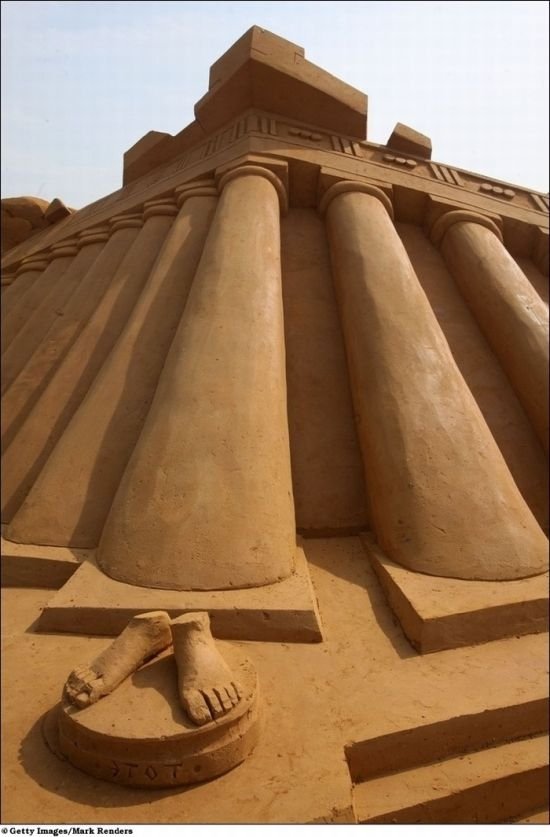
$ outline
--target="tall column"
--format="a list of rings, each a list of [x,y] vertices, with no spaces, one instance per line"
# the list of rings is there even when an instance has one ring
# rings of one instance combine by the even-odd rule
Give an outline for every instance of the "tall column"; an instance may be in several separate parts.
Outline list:
[[[55,371],[99,302],[129,247],[135,238],[142,223],[133,216],[126,216],[115,219],[97,231],[81,234],[86,245],[92,243],[101,246],[89,269],[81,276],[76,288],[48,330],[43,340],[5,394],[2,401],[2,438],[5,448],[11,442],[19,428],[48,385]],[[14,496],[10,496],[10,487],[8,483],[2,486],[2,519],[9,520],[17,507]]]
[[[544,448],[548,454],[549,418],[548,383],[549,377],[549,325],[547,308],[526,276],[504,247],[499,229],[490,219],[472,212],[452,211],[441,217],[432,228],[432,240],[441,246],[441,252],[460,290],[491,347],[500,361]]]
[[[43,287],[41,280],[48,269],[49,257],[43,253],[38,256],[32,256],[24,260],[16,273],[16,285],[14,285],[15,294],[9,306],[3,313],[1,333],[1,349],[3,354],[33,309],[36,299],[35,286]]]
[[[117,492],[98,550],[98,564],[115,579],[142,586],[193,590],[242,588],[273,583],[292,574],[294,564],[295,527],[287,417],[280,250],[280,203],[287,199],[277,175],[258,165],[243,165],[224,175],[220,182],[221,197],[183,317],[170,350],[148,417]]]
[[[15,291],[15,280],[17,275],[17,271],[11,267],[3,271],[1,277],[1,307],[0,311],[1,321],[3,322],[6,315],[10,309],[13,300],[17,299],[17,295]]]
[[[174,200],[149,201],[144,213],[144,225],[125,256],[98,306],[59,365],[45,390],[3,454],[2,460],[7,494],[26,495],[116,342],[139,296],[177,211]],[[19,525],[17,532],[23,541],[41,542],[41,529],[32,530],[32,518],[28,526]],[[131,223],[135,225],[142,222],[134,219]]]
[[[64,316],[72,298],[101,252],[109,234],[106,227],[91,233],[81,234],[76,241],[79,251],[65,271],[54,278],[50,288],[46,288],[42,302],[31,315],[2,357],[1,392],[6,392],[35,353],[40,345],[54,332],[61,327],[59,321]],[[61,251],[68,255],[74,252],[74,247],[70,244]]]
[[[46,255],[51,261],[47,269],[48,281],[42,284],[42,291],[36,305],[29,314],[21,330],[25,330],[31,321],[42,322],[44,318],[43,313],[48,310],[48,300],[52,299],[58,289],[65,272],[71,265],[73,258],[78,253],[77,238],[71,238],[59,244],[53,244],[49,249]],[[8,287],[10,304],[17,299],[16,285],[13,283]],[[19,339],[20,331],[18,331],[15,339]]]
[[[217,202],[217,193],[211,182],[190,184],[176,191],[180,210],[156,260],[146,285],[125,327],[90,389],[59,440],[7,532],[7,538],[23,541],[27,533],[40,532],[40,544],[97,547],[106,517],[150,406],[166,356],[185,305]],[[23,502],[24,496],[17,497],[17,506]]]
[[[102,298],[122,260],[136,237],[141,226],[141,219],[133,215],[114,217],[110,223],[110,229],[96,234],[107,241],[89,269],[80,279],[76,288],[47,332],[42,342],[13,384],[5,398],[5,407],[2,417],[2,437],[4,445],[8,444],[28,413],[48,384],[51,375],[83,328]],[[21,358],[13,357],[12,361],[16,370],[22,366]],[[12,375],[15,370],[8,369]]]
[[[468,579],[515,579],[543,572],[547,566],[547,540],[519,492],[476,403],[458,369],[392,222],[390,201],[381,191],[369,185],[344,182],[332,186],[323,198],[334,276],[341,314],[373,523],[377,538],[388,557],[410,569],[429,574]]]

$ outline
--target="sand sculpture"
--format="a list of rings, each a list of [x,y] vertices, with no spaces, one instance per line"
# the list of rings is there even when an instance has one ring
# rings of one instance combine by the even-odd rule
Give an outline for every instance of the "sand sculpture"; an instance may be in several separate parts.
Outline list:
[[[166,612],[152,612],[134,617],[113,644],[88,666],[80,667],[71,672],[64,687],[64,694],[68,701],[81,708],[91,705],[109,694],[132,673],[136,671],[146,662],[173,643],[178,672],[178,692],[182,705],[190,719],[198,726],[218,718],[238,703],[241,696],[241,689],[215,645],[210,629],[208,613],[183,614],[172,622]]]
[[[70,673],[64,686],[62,704],[50,713],[50,724],[46,734],[50,747],[69,759],[74,765],[96,773],[114,782],[139,786],[174,786],[211,778],[233,768],[252,752],[258,736],[257,685],[251,665],[237,653],[243,685],[224,659],[212,636],[208,614],[203,612],[184,614],[172,620],[165,611],[138,614],[131,619],[120,635],[90,664],[79,666]],[[172,681],[157,700],[165,704],[145,722],[154,732],[154,759],[151,755],[150,736],[135,735],[141,726],[138,719],[131,739],[120,724],[120,706],[114,705],[112,697],[115,690],[122,689],[122,701],[139,703],[139,689],[145,685],[128,679],[133,675],[141,673],[149,678],[148,686],[159,689],[159,675],[151,668],[143,667],[173,645],[173,654],[156,663],[176,663],[162,671],[161,680]],[[105,770],[116,746],[122,740],[126,747],[126,759],[133,758],[131,775]],[[99,711],[94,714],[93,707],[100,702]]]
[[[123,187],[9,252],[2,264],[2,523],[13,567],[57,567],[85,550],[85,561],[63,568],[63,585],[41,610],[40,630],[120,636],[92,664],[74,669],[51,728],[50,745],[92,776],[142,788],[201,782],[244,762],[258,738],[257,674],[240,647],[217,642],[323,643],[324,632],[305,544],[336,536],[336,543],[360,535],[361,561],[373,569],[407,638],[419,654],[534,634],[547,629],[548,241],[548,197],[434,162],[430,137],[398,122],[385,146],[366,141],[367,97],[307,61],[303,49],[255,26],[211,67],[209,91],[195,106],[195,120],[175,136],[152,131],[125,153]],[[353,743],[345,746],[352,777],[361,783],[385,750]],[[328,573],[341,582],[350,576],[350,565],[340,567],[336,545]]]
[[[82,708],[94,703],[109,694],[144,663],[159,653],[171,644],[170,623],[168,615],[162,611],[135,616],[118,638],[97,658],[87,666],[78,667],[70,674],[64,687],[64,695],[70,703]]]

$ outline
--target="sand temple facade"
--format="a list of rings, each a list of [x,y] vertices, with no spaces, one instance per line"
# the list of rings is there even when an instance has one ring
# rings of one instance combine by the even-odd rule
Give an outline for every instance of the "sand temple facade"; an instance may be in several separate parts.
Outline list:
[[[2,574],[9,623],[4,694],[11,732],[5,755],[4,820],[63,822],[337,822],[392,823],[545,821],[548,803],[548,196],[433,161],[431,139],[399,122],[384,146],[367,141],[367,96],[307,61],[303,48],[254,26],[211,67],[208,91],[195,106],[195,120],[175,136],[151,130],[124,154],[122,188],[10,248],[2,262]],[[31,667],[39,685],[19,704]]]

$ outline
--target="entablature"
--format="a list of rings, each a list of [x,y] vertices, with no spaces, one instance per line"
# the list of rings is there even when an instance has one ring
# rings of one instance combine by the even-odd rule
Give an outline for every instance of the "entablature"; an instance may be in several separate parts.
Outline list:
[[[467,209],[500,217],[506,246],[514,253],[527,256],[548,227],[548,196],[419,157],[401,156],[383,146],[320,130],[310,125],[286,119],[270,113],[251,110],[177,158],[75,213],[63,221],[11,250],[1,264],[9,273],[27,256],[37,254],[68,237],[108,220],[115,214],[139,211],[145,201],[170,195],[174,188],[194,179],[212,176],[221,167],[230,165],[247,154],[259,155],[286,163],[288,167],[288,196],[291,207],[313,207],[317,206],[320,177],[326,177],[363,180],[390,192],[396,220],[423,225],[434,201],[443,203],[447,209]]]

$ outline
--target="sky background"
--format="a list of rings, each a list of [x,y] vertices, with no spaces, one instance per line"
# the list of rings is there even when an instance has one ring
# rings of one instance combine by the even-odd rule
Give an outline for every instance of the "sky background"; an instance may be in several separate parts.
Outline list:
[[[209,66],[255,23],[304,47],[307,59],[369,95],[368,140],[384,144],[398,120],[432,137],[434,160],[541,191],[548,192],[548,2],[436,2],[332,2],[131,2],[62,2],[7,0],[2,4],[2,197],[32,195],[50,200],[57,196],[77,209],[121,187],[123,153],[150,129],[175,134],[193,120],[193,105],[207,91]]]

